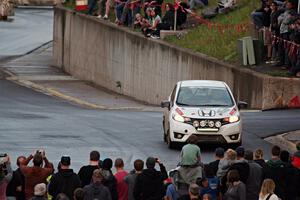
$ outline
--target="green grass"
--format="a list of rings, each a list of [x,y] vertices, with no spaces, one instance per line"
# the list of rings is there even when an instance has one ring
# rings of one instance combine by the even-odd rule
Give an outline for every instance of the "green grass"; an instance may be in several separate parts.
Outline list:
[[[186,36],[179,40],[174,36],[167,37],[165,40],[169,42],[185,48],[191,49],[197,52],[203,53],[216,58],[230,62],[236,62],[238,54],[237,53],[237,39],[246,36],[250,35],[250,14],[255,8],[260,3],[253,0],[237,0],[240,6],[235,10],[227,14],[218,15],[218,16],[210,21],[215,24],[232,26],[236,25],[245,24],[249,24],[248,28],[242,30],[238,30],[233,28],[211,28],[205,25],[201,25],[194,28],[190,30]],[[210,6],[215,6],[218,2],[215,0],[210,1]]]

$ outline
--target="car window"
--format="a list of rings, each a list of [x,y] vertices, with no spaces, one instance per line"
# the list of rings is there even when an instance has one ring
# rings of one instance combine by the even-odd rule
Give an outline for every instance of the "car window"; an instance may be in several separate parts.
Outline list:
[[[230,94],[227,89],[228,88],[218,87],[181,87],[179,91],[176,103],[179,105],[186,106],[233,106],[233,101]]]
[[[174,103],[176,92],[177,86],[176,84],[171,94],[171,103],[173,104]]]

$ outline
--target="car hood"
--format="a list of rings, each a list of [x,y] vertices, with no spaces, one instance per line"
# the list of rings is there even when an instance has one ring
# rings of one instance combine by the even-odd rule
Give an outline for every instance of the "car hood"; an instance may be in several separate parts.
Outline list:
[[[228,117],[235,115],[239,115],[238,108],[237,110],[236,106],[232,106],[234,107],[177,107],[183,112],[183,116],[191,118],[199,118],[212,119]]]

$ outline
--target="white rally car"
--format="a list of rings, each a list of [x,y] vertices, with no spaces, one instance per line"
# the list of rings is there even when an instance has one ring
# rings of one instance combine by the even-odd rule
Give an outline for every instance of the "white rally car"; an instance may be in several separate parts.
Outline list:
[[[191,134],[195,134],[198,138],[200,143],[215,143],[241,145],[242,139],[242,123],[239,111],[239,108],[243,107],[247,107],[247,103],[243,102],[239,102],[237,105],[230,89],[225,82],[205,80],[190,80],[178,82],[169,97],[168,101],[163,101],[161,105],[165,110],[163,118],[164,139],[170,148],[175,147],[176,143],[185,143]]]

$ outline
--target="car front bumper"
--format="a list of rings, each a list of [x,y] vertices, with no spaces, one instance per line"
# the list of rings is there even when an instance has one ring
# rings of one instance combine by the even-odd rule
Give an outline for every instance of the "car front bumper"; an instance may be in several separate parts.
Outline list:
[[[189,137],[189,136],[193,134],[197,136],[199,140],[199,143],[237,143],[241,142],[242,123],[241,120],[237,122],[228,124],[222,126],[218,129],[201,129],[197,130],[196,128],[191,125],[186,123],[178,122],[172,119],[170,122],[170,138],[172,142],[186,142]]]

